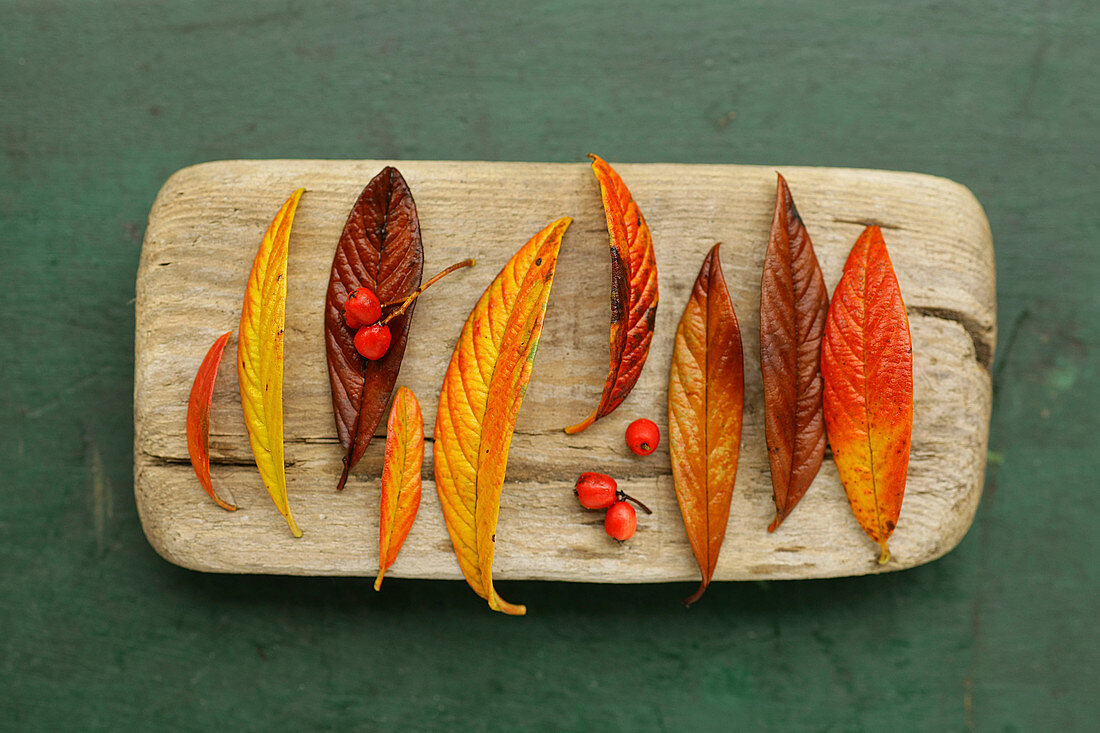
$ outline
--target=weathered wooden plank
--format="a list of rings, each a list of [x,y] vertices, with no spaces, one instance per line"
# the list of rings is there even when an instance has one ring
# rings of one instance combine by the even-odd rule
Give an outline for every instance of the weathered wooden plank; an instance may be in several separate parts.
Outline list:
[[[896,561],[879,569],[874,547],[852,518],[830,459],[799,507],[773,536],[764,531],[773,513],[764,440],[758,353],[758,290],[774,194],[774,170],[743,166],[617,165],[651,223],[658,257],[661,299],[651,356],[636,389],[618,411],[576,437],[560,431],[595,405],[606,369],[609,267],[598,187],[585,164],[398,162],[419,204],[428,273],[472,255],[478,267],[453,275],[428,292],[419,303],[400,381],[418,393],[430,433],[442,376],[463,320],[484,288],[515,249],[553,217],[570,214],[577,220],[566,236],[540,350],[511,451],[498,533],[496,576],[610,582],[686,580],[697,576],[672,489],[666,444],[650,458],[635,458],[621,441],[625,425],[638,415],[652,417],[664,428],[671,336],[702,257],[715,240],[724,242],[723,261],[745,340],[746,410],[741,465],[717,579],[825,577],[900,569],[932,560],[956,546],[972,520],[982,487],[991,399],[989,364],[995,337],[995,291],[991,236],[981,207],[965,188],[946,180],[917,174],[838,169],[784,168],[832,289],[850,247],[866,221],[882,224],[910,314],[914,343],[916,416],[907,496],[891,548]],[[342,452],[336,440],[324,361],[322,306],[332,253],[349,206],[383,161],[232,161],[181,170],[165,184],[150,215],[138,278],[135,390],[135,490],[146,536],[163,556],[184,566],[209,571],[373,575],[377,567],[377,508],[382,440],[374,443],[342,493],[334,492]],[[308,188],[296,217],[289,267],[285,384],[288,482],[292,506],[306,536],[290,538],[251,464],[231,358],[223,362],[214,399],[211,446],[215,483],[243,505],[234,515],[219,510],[201,491],[187,462],[184,422],[187,391],[198,363],[216,334],[235,328],[251,258],[270,218],[288,192],[299,185]],[[426,454],[424,504],[391,576],[461,578],[434,494],[430,444]],[[641,518],[637,536],[621,546],[603,535],[600,513],[583,511],[572,498],[572,481],[581,470],[604,470],[656,511]]]

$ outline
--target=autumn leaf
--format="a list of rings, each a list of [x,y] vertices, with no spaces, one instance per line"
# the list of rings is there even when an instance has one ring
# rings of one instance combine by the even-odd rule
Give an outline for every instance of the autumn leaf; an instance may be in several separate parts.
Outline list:
[[[379,571],[374,586],[376,591],[380,589],[385,572],[395,561],[417,515],[421,497],[421,475],[424,452],[424,425],[419,404],[413,392],[404,386],[397,390],[387,424],[387,435],[382,476],[382,489],[380,505],[380,528]]]
[[[284,457],[282,399],[286,280],[289,238],[296,208],[305,189],[297,189],[281,207],[264,236],[254,260],[245,293],[238,338],[238,379],[246,427],[257,466],[269,494],[295,537],[302,536],[288,505]]]
[[[421,282],[424,257],[416,206],[407,184],[397,168],[386,167],[365,187],[348,216],[334,255],[326,298],[325,315],[325,336],[328,368],[337,433],[345,451],[342,474],[336,487],[342,490],[350,470],[359,461],[370,442],[390,400],[401,366],[415,304],[411,301],[404,310],[388,322],[392,341],[386,354],[377,361],[366,360],[355,350],[353,330],[344,323],[343,310],[349,294],[361,286],[371,289],[383,304],[402,301],[416,291]]]
[[[202,486],[217,505],[228,511],[234,511],[238,508],[233,504],[225,501],[216,494],[212,486],[210,471],[209,444],[209,431],[210,411],[217,372],[225,347],[233,332],[227,332],[214,341],[198,370],[189,396],[186,425],[188,450],[192,466]]]
[[[621,177],[603,160],[595,155],[590,155],[593,170],[600,184],[608,231],[612,266],[610,349],[609,369],[599,404],[585,420],[564,430],[568,434],[578,433],[616,409],[634,387],[645,363],[652,338],[658,300],[658,282],[655,256],[649,227]]]
[[[826,441],[822,409],[822,380],[820,370],[821,343],[828,306],[827,290],[809,235],[795,206],[791,193],[783,176],[778,174],[776,206],[761,280],[760,329],[760,353],[765,405],[765,435],[768,448],[776,515],[767,530],[772,533],[797,505],[813,481],[822,463]]]
[[[701,586],[684,603],[689,606],[700,598],[711,581],[725,534],[736,477],[742,426],[744,383],[743,355],[739,326],[722,272],[718,251],[720,245],[715,245],[705,258],[676,331],[669,387],[669,443],[675,489],[689,540],[702,574]]]
[[[444,378],[435,429],[434,464],[437,489],[458,562],[469,585],[495,610],[514,615],[524,615],[526,607],[505,602],[494,590],[492,572],[498,514],[509,449],[517,416],[529,381],[564,232],[572,220],[566,216],[548,225],[517,251],[480,298],[463,327]]]
[[[898,283],[879,226],[867,226],[851,250],[829,308],[822,349],[822,371],[824,383],[824,417],[833,456],[853,512],[867,535],[881,547],[879,564],[889,561],[888,540],[897,524],[904,494],[910,452],[913,412],[912,350],[909,324]]]

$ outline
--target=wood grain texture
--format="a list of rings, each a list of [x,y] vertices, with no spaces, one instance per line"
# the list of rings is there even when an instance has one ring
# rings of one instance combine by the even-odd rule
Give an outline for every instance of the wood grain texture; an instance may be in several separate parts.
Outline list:
[[[848,251],[866,222],[882,224],[909,313],[914,344],[915,424],[906,501],[891,546],[896,561],[878,569],[874,548],[853,519],[830,457],[798,508],[773,536],[764,531],[774,512],[764,437],[758,346],[760,276],[774,202],[774,170],[766,167],[653,164],[617,166],[647,216],[656,246],[662,297],[650,359],[636,387],[621,408],[580,435],[566,436],[560,429],[584,417],[598,398],[606,368],[606,295],[610,277],[599,189],[586,164],[398,162],[420,209],[427,272],[472,255],[479,265],[451,276],[420,298],[399,383],[420,394],[426,424],[434,423],[440,382],[462,322],[483,289],[515,250],[552,218],[571,215],[535,369],[512,446],[499,524],[495,577],[614,582],[691,580],[696,572],[672,489],[667,444],[646,460],[630,455],[621,437],[629,421],[643,415],[658,421],[664,435],[668,368],[675,325],[702,257],[715,241],[723,241],[723,265],[744,336],[746,372],[745,420],[738,480],[716,580],[827,577],[895,570],[928,562],[953,549],[970,525],[982,490],[991,399],[989,367],[996,331],[992,241],[983,211],[968,190],[950,181],[918,174],[823,168],[783,168],[813,240],[829,290],[835,286]],[[164,185],[150,215],[137,283],[135,394],[135,493],[146,536],[163,557],[187,567],[206,571],[372,576],[377,569],[378,501],[383,441],[372,444],[341,495],[332,490],[342,457],[331,412],[323,344],[323,302],[332,252],[349,208],[364,185],[386,161],[226,161],[183,169]],[[291,239],[286,327],[285,418],[288,490],[305,537],[286,536],[253,467],[236,395],[236,376],[224,364],[215,389],[210,446],[215,483],[242,507],[230,515],[209,504],[186,460],[185,415],[188,387],[208,342],[235,325],[251,256],[274,209],[297,186],[306,186]],[[431,444],[426,446],[424,505],[390,576],[460,578],[431,479]],[[620,546],[602,532],[602,514],[581,509],[572,495],[572,481],[583,470],[605,471],[656,512],[640,518],[637,536]]]

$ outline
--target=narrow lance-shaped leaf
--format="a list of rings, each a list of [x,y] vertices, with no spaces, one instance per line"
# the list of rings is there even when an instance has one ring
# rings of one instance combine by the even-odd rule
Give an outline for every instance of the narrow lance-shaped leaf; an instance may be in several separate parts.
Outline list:
[[[387,436],[384,457],[380,511],[379,571],[374,585],[375,591],[380,589],[385,572],[395,561],[417,515],[421,497],[421,475],[424,452],[424,425],[419,404],[413,392],[404,386],[397,390],[387,424]]]
[[[529,381],[564,232],[572,220],[566,216],[548,225],[517,251],[480,298],[463,327],[443,381],[435,430],[434,464],[437,489],[458,562],[469,585],[495,610],[514,615],[524,615],[526,607],[505,602],[494,590],[492,572],[498,514],[509,449],[517,416]]]
[[[765,435],[768,448],[776,515],[767,531],[774,531],[799,502],[813,481],[822,463],[826,441],[822,405],[822,380],[820,370],[821,343],[828,306],[827,290],[809,235],[795,206],[791,193],[783,176],[778,174],[776,206],[761,280],[760,329],[760,353],[765,405]]]
[[[704,260],[676,332],[669,386],[669,443],[675,489],[690,543],[702,574],[701,586],[684,603],[689,606],[700,598],[711,581],[725,534],[736,477],[741,435],[744,392],[743,352],[739,327],[722,271],[718,253],[719,245],[715,245]]]
[[[658,299],[658,282],[655,256],[649,227],[624,182],[608,163],[595,155],[590,155],[593,170],[599,182],[608,230],[612,266],[610,346],[610,360],[609,369],[599,404],[585,420],[564,430],[570,434],[582,431],[598,419],[614,411],[634,387],[644,366],[652,339]]]
[[[209,443],[209,432],[210,412],[214,387],[218,368],[221,361],[224,349],[233,332],[227,332],[215,340],[197,371],[190,394],[188,404],[186,427],[188,450],[192,466],[202,486],[217,505],[228,511],[235,511],[237,506],[220,498],[213,489],[210,472]]]
[[[257,466],[266,489],[294,535],[302,536],[288,505],[284,457],[282,400],[286,281],[289,239],[296,207],[305,189],[297,189],[282,206],[265,234],[255,257],[246,288],[238,337],[238,379],[246,427]]]
[[[822,370],[824,382],[824,416],[833,456],[854,514],[867,535],[880,546],[879,564],[889,561],[888,540],[897,524],[904,494],[910,452],[913,412],[912,350],[908,319],[898,283],[879,227],[867,227],[852,248],[829,308],[822,349]]]
[[[326,297],[325,318],[325,336],[328,368],[337,433],[345,451],[343,470],[337,488],[343,488],[349,471],[359,461],[370,442],[390,400],[401,367],[415,302],[388,322],[392,340],[386,354],[377,361],[366,360],[355,350],[353,330],[344,323],[343,310],[349,294],[361,286],[371,289],[382,303],[400,302],[414,292],[422,281],[423,249],[415,202],[404,178],[395,168],[385,167],[365,188],[352,208],[336,248]]]

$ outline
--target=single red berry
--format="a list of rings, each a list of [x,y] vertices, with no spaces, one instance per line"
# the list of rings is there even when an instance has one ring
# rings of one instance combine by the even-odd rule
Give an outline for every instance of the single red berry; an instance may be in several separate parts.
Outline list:
[[[352,291],[344,306],[344,313],[345,321],[349,327],[356,328],[375,323],[381,316],[381,305],[375,293],[366,287],[361,287]]]
[[[351,330],[356,331],[363,326],[367,324],[362,323],[349,312],[345,308],[343,315],[346,324]]]
[[[371,360],[381,359],[387,353],[391,340],[390,330],[387,325],[375,323],[371,325],[361,327],[357,332],[354,339],[355,348],[364,357]]]
[[[605,530],[608,535],[621,542],[631,538],[635,532],[637,523],[636,513],[632,505],[624,501],[617,501],[607,511],[605,517]]]
[[[634,421],[629,425],[626,431],[626,442],[631,451],[638,455],[643,456],[652,454],[658,446],[660,441],[660,432],[657,424],[648,419],[642,418]]]
[[[583,507],[590,509],[604,509],[613,505],[618,497],[617,482],[611,477],[604,474],[593,472],[584,472],[578,478],[575,485],[575,493]]]

